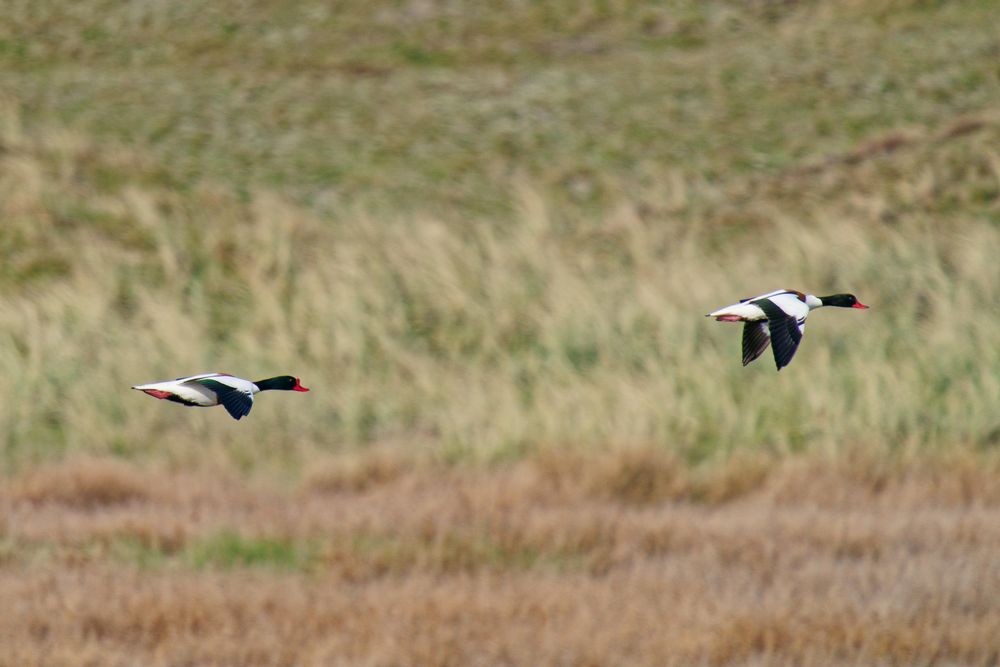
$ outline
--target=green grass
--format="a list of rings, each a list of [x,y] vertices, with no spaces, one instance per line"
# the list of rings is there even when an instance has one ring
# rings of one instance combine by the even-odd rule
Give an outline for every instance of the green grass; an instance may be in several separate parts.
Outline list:
[[[995,449],[1000,369],[995,307],[1000,185],[997,40],[988,3],[544,2],[521,5],[343,2],[335,12],[304,3],[136,6],[86,1],[17,5],[0,44],[0,373],[19,389],[0,405],[4,469],[87,451],[195,468],[209,462],[242,470],[300,470],[315,454],[394,441],[448,461],[507,461],[548,446],[600,447],[653,443],[696,465],[708,465],[744,448],[782,454],[866,445],[886,452],[949,448]],[[867,313],[819,311],[792,366],[776,375],[767,358],[744,370],[738,362],[739,329],[704,320],[704,311],[776,287],[855,292],[875,307]],[[312,394],[263,396],[247,421],[161,403],[127,390],[130,384],[207,370],[254,376],[300,374]]]
[[[616,3],[552,1],[513,7],[467,2],[460,7],[352,2],[331,11],[304,3],[219,3],[166,10],[87,2],[69,7],[49,2],[13,15],[9,42],[28,41],[28,46],[0,49],[3,82],[24,117],[40,127],[66,125],[102,140],[141,146],[169,183],[190,189],[206,179],[236,188],[276,187],[322,210],[359,204],[379,210],[419,209],[437,213],[503,213],[511,203],[503,183],[519,176],[559,195],[560,206],[593,211],[674,170],[721,181],[844,149],[876,132],[904,125],[924,124],[991,105],[1000,93],[989,4],[876,3],[867,9],[843,3],[773,5],[741,2]]]
[[[227,528],[188,541],[180,545],[153,543],[131,536],[105,538],[74,545],[61,545],[45,541],[24,542],[0,541],[0,563],[36,563],[55,560],[97,562],[108,560],[150,571],[163,571],[175,569],[224,571],[250,568],[289,572],[315,572],[332,567],[365,573],[405,572],[418,566],[442,571],[469,570],[484,568],[499,570],[539,568],[560,571],[582,567],[585,554],[569,549],[557,549],[544,553],[529,545],[500,543],[480,528],[414,540],[391,535],[362,532],[332,538],[244,535]]]
[[[225,531],[213,536],[202,540],[188,547],[182,557],[196,568],[212,567],[226,569],[241,567],[258,567],[262,566],[295,571],[306,569],[317,561],[320,552],[317,545],[286,539],[259,537],[244,537],[232,532]]]
[[[109,558],[113,561],[133,565],[146,570],[162,570],[171,568],[225,570],[248,568],[262,568],[283,571],[305,572],[315,568],[321,561],[323,552],[321,543],[315,539],[307,540],[261,536],[244,536],[230,529],[225,529],[216,533],[193,539],[179,548],[170,545],[152,544],[136,538],[124,537],[96,542],[79,550],[85,554],[89,552],[92,558]],[[17,546],[21,554],[44,551],[46,544],[22,545]]]

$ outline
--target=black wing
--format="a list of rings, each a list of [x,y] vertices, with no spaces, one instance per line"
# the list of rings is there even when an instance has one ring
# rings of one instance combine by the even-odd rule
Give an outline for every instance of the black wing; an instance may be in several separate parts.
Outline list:
[[[770,343],[770,337],[768,333],[768,327],[766,322],[762,320],[745,322],[743,330],[742,346],[743,358],[743,366],[745,366],[759,357],[767,348]]]
[[[800,323],[796,317],[787,313],[768,299],[763,299],[754,303],[760,307],[767,316],[774,357],[778,371],[789,364],[793,357],[802,338],[802,332],[800,328]]]
[[[253,399],[252,395],[234,388],[212,379],[202,379],[196,381],[214,392],[215,392],[220,402],[234,419],[238,420],[250,413],[253,403]]]

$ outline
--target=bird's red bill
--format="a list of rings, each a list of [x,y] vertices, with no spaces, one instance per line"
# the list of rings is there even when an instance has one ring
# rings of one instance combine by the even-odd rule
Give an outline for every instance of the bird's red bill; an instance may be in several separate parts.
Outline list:
[[[159,399],[163,399],[167,398],[172,395],[170,392],[166,391],[151,389],[147,389],[143,392]]]
[[[870,308],[870,306],[860,303],[862,302],[857,302],[852,306],[853,308],[862,309],[866,309]]]
[[[296,378],[296,383],[294,387],[293,388],[294,391],[305,392],[311,391],[309,389],[301,385],[301,384],[298,378]]]

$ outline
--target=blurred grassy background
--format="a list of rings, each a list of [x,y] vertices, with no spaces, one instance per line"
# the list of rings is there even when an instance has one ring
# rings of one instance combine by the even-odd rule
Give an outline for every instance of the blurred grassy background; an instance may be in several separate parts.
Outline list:
[[[886,454],[950,450],[991,455],[1000,441],[1000,331],[996,325],[1000,243],[1000,44],[993,3],[895,2],[438,2],[37,2],[10,0],[0,30],[0,341],[2,464],[8,471],[74,454],[113,454],[177,466],[292,471],[319,454],[393,442],[445,461],[503,461],[548,447],[657,447],[693,464],[710,465],[742,450],[778,457],[803,450],[834,454],[862,447]],[[818,311],[793,365],[776,375],[769,356],[745,370],[739,363],[739,328],[706,321],[702,314],[733,300],[779,287],[858,294],[872,311]],[[130,384],[211,370],[256,378],[285,373],[300,375],[313,394],[264,396],[247,422],[234,423],[221,411],[186,410],[127,391]]]

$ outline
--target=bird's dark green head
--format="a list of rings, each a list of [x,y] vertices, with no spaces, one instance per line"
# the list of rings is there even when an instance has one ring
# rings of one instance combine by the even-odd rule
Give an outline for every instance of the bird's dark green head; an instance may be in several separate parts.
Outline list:
[[[863,304],[852,294],[837,294],[835,295],[819,297],[824,306],[832,306],[850,308],[866,309],[870,306]]]
[[[305,392],[309,391],[307,387],[302,386],[298,378],[286,375],[280,376],[254,382],[261,391],[270,390],[287,390]]]

